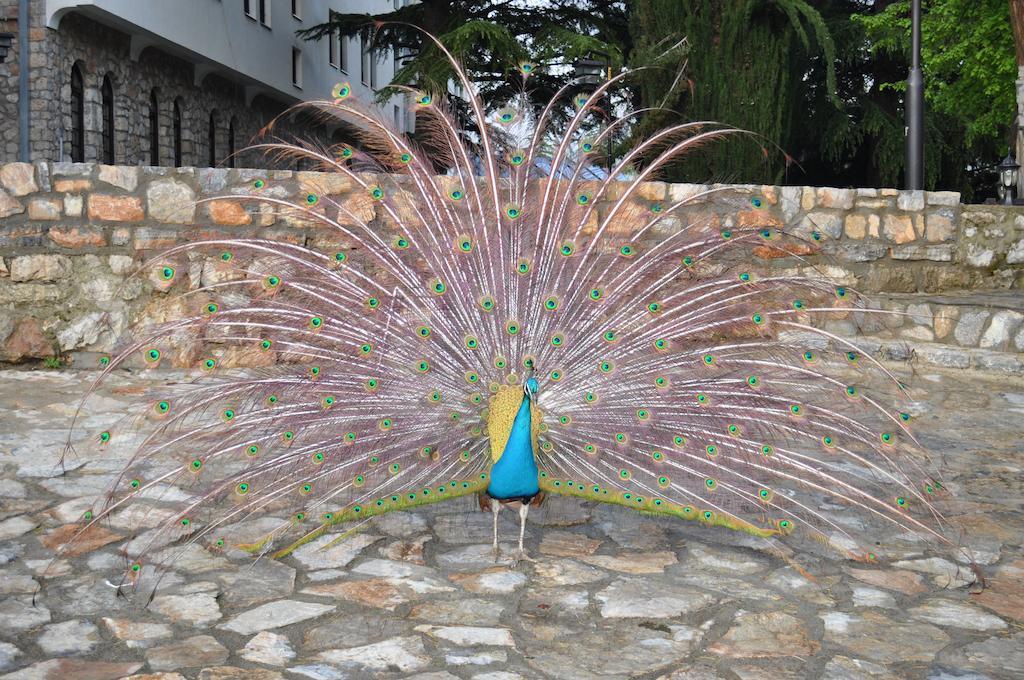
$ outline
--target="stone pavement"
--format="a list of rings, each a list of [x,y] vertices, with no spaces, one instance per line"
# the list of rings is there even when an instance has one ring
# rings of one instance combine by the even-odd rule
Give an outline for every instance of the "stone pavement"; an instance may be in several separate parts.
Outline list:
[[[926,445],[948,458],[947,485],[959,495],[968,542],[984,567],[988,587],[979,594],[971,571],[939,557],[908,552],[892,565],[874,567],[816,554],[795,556],[810,578],[751,538],[681,522],[657,521],[614,507],[591,507],[558,499],[531,515],[526,547],[538,561],[494,564],[489,555],[490,517],[465,504],[383,516],[337,546],[321,551],[315,543],[278,562],[192,549],[163,581],[153,600],[119,597],[103,581],[122,567],[115,535],[98,536],[91,552],[61,557],[47,572],[64,525],[80,516],[122,461],[78,459],[64,478],[54,468],[72,411],[92,372],[4,371],[0,378],[0,678],[83,680],[128,677],[173,680],[392,678],[500,680],[527,678],[643,677],[682,680],[776,678],[1024,678],[1024,425],[1024,382],[1019,377],[929,368],[913,377],[918,433]],[[85,424],[95,430],[111,424],[136,398],[130,389],[104,388]],[[117,376],[112,387],[146,384],[139,377]],[[500,529],[511,542],[517,528],[507,516]],[[149,384],[181,377],[164,371],[148,378]]]

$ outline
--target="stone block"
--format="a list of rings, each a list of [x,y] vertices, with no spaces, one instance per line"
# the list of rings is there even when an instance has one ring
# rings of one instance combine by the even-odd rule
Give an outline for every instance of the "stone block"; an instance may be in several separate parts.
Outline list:
[[[994,250],[978,243],[971,242],[967,244],[966,253],[966,261],[970,266],[982,268],[990,267],[993,263],[995,258],[995,254]]]
[[[1017,241],[1009,248],[1006,259],[1006,264],[1024,264],[1024,239],[1022,239]]]
[[[926,363],[943,367],[965,369],[970,367],[970,356],[963,351],[952,348],[935,345],[930,346],[923,346],[915,348],[915,356],[919,358]]]
[[[35,180],[34,166],[29,163],[9,163],[0,166],[0,181],[10,194],[17,197],[24,196],[39,191],[39,187]]]
[[[960,204],[961,196],[960,192],[940,191],[926,192],[925,197],[927,205],[932,206],[956,206]]]
[[[52,164],[52,173],[54,177],[89,177],[91,173],[93,165],[90,163],[57,162]]]
[[[924,260],[942,262],[951,262],[953,259],[954,247],[952,244],[946,245],[930,245],[908,244],[906,245],[896,246],[892,248],[891,257],[896,260]]]
[[[10,362],[19,362],[28,359],[36,359],[55,356],[53,344],[44,334],[40,322],[31,316],[19,320],[3,344],[3,360]]]
[[[117,166],[99,165],[98,178],[100,182],[115,186],[129,192],[134,192],[138,185],[139,175],[139,171],[137,167],[127,166]]]
[[[934,314],[933,321],[933,327],[937,338],[941,339],[947,337],[952,331],[959,316],[959,307],[948,305],[938,307]]]
[[[903,215],[885,214],[883,222],[883,233],[885,237],[897,244],[907,243],[916,239],[916,235],[911,217],[907,215]]]
[[[839,242],[839,246],[834,253],[841,259],[852,262],[868,262],[877,260],[885,256],[888,248],[885,244],[874,242],[861,242],[855,243],[843,242]]]
[[[817,206],[821,208],[845,210],[852,209],[854,204],[855,190],[851,189],[842,189],[827,187],[822,187],[817,189]]]
[[[867,234],[867,216],[862,214],[851,214],[846,216],[844,224],[844,231],[847,238],[854,239],[863,239]]]
[[[69,217],[79,217],[82,215],[84,204],[83,196],[76,194],[65,194],[63,201],[64,214]]]
[[[900,191],[897,196],[897,209],[905,211],[920,211],[924,209],[925,205],[925,192],[920,190],[908,190],[904,191]]]
[[[71,259],[63,255],[49,254],[38,254],[14,257],[11,261],[11,280],[16,282],[35,281],[56,281],[64,278],[72,271],[72,264]]]
[[[803,187],[800,204],[801,209],[806,212],[813,210],[815,206],[815,190],[811,187]]]
[[[56,180],[54,183],[54,190],[59,193],[74,193],[88,191],[92,189],[92,181],[87,179],[75,179],[71,180]]]
[[[978,352],[974,358],[976,367],[986,370],[990,370],[1017,375],[1024,374],[1024,363],[1018,354],[1005,352],[990,351],[988,352]]]
[[[29,201],[28,208],[28,216],[30,220],[47,221],[52,221],[60,219],[62,203],[59,199],[47,198],[34,198]]]
[[[843,216],[839,213],[817,212],[812,212],[807,215],[800,225],[801,232],[806,233],[816,231],[832,239],[837,239],[841,237],[843,232]]]
[[[978,343],[981,348],[992,349],[1003,349],[1008,347],[1014,334],[1024,321],[1024,314],[1010,310],[1002,310],[993,314],[990,323]]]
[[[100,229],[87,227],[71,226],[61,227],[55,226],[50,229],[48,233],[49,238],[57,245],[66,248],[78,249],[88,247],[103,247],[107,244],[104,232]]]
[[[956,326],[954,336],[959,345],[975,347],[981,338],[983,328],[989,316],[989,312],[982,310],[973,310],[961,313],[960,319]]]
[[[166,249],[178,244],[181,239],[182,235],[178,230],[146,227],[135,228],[133,236],[134,238],[133,246],[135,250]]]
[[[954,239],[956,231],[956,227],[953,215],[946,210],[928,212],[925,216],[925,239],[931,242],[941,242],[950,241]]]
[[[25,210],[24,206],[14,198],[10,196],[4,191],[0,189],[0,219],[8,217],[12,215],[23,213]]]
[[[141,199],[133,196],[116,196],[104,194],[93,194],[88,197],[88,215],[90,219],[103,221],[138,222],[145,219],[145,213],[143,209]]]
[[[186,224],[191,224],[195,214],[195,192],[185,183],[172,179],[152,181],[146,191],[148,210],[150,219],[163,223]]]
[[[204,168],[199,170],[198,177],[199,186],[201,193],[208,195],[222,191],[227,186],[229,170],[222,168]]]
[[[238,200],[215,200],[206,204],[207,213],[212,221],[218,225],[238,226],[247,225],[252,222],[252,216],[248,213],[243,205]]]

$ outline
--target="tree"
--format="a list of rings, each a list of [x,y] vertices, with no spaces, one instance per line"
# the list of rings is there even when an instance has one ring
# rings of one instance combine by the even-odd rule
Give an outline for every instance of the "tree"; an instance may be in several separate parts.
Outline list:
[[[673,0],[635,0],[630,3],[634,56],[643,59],[643,48],[672,31],[682,32],[689,44],[688,65],[689,87],[666,100],[663,74],[652,72],[639,76],[640,106],[666,105],[667,110],[647,117],[637,134],[643,134],[668,123],[684,119],[715,121],[756,133],[756,138],[741,136],[706,148],[703,152],[677,164],[670,170],[668,179],[706,181],[709,177],[736,182],[785,182],[791,166],[792,141],[808,132],[801,126],[808,86],[813,86],[822,92],[821,103],[835,110],[840,103],[835,98],[835,46],[821,15],[806,0],[694,0],[686,3]],[[811,62],[822,62],[823,82],[805,83]]]

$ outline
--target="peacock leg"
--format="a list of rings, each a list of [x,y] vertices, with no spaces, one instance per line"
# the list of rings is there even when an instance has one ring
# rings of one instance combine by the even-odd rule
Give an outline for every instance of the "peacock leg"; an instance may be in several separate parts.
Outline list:
[[[500,556],[498,540],[498,518],[501,507],[501,503],[497,499],[491,498],[490,501],[494,521],[493,530],[493,548],[492,548],[495,561],[496,563]]]
[[[519,514],[521,521],[520,531],[519,536],[518,549],[515,556],[516,561],[523,560],[532,562],[536,561],[527,556],[524,545],[525,526],[530,503],[524,502],[520,505]]]

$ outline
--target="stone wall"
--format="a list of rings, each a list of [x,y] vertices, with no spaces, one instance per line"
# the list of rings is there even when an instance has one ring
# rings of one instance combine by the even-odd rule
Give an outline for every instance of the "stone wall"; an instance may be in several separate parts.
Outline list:
[[[266,196],[299,200],[309,191],[341,197],[374,224],[380,224],[372,203],[343,176],[276,170],[129,167],[63,163],[9,164],[0,166],[0,360],[14,362],[50,356],[109,351],[126,326],[143,316],[157,314],[168,298],[156,281],[131,276],[147,255],[176,244],[208,237],[254,235],[326,248],[326,230],[279,215],[266,202],[225,200],[195,204],[198,199],[251,192],[254,179],[267,180]],[[765,254],[761,266],[814,273],[817,268],[844,285],[875,295],[884,305],[910,314],[856,327],[852,320],[834,321],[836,332],[869,334],[880,339],[932,342],[1007,351],[1023,351],[1024,210],[999,206],[963,206],[955,193],[799,187],[723,186],[714,199],[697,202],[681,211],[680,220],[707,220],[724,228],[739,225],[774,225],[809,237],[816,232],[821,238],[821,253],[800,261]],[[650,183],[640,189],[645,198],[670,202],[707,189],[703,186]],[[204,263],[192,261],[190,279],[201,277]]]

